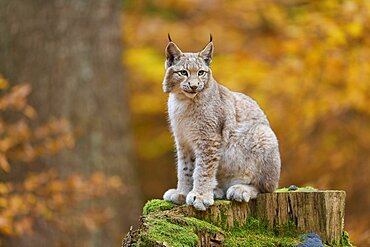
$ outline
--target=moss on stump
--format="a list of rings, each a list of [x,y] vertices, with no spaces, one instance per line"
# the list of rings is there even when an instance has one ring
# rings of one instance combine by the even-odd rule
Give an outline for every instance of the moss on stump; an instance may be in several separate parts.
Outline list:
[[[130,231],[123,241],[122,246],[214,246],[297,246],[302,240],[304,233],[313,232],[317,233],[327,246],[350,246],[348,235],[343,231],[344,205],[345,192],[341,191],[320,191],[309,188],[302,188],[294,192],[283,189],[278,190],[274,193],[262,194],[248,203],[240,203],[223,200],[219,200],[206,211],[198,211],[187,205],[178,206],[172,203],[156,199],[147,202],[143,210],[143,215],[139,229]],[[339,230],[341,236],[337,236]],[[333,230],[329,227],[336,228]],[[327,224],[335,224],[331,226]]]

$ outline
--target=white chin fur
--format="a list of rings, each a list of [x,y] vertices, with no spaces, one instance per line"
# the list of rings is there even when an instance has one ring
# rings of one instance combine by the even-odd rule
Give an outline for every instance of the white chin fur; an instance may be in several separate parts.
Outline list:
[[[190,98],[194,98],[197,94],[198,93],[190,93],[184,92],[185,95]]]

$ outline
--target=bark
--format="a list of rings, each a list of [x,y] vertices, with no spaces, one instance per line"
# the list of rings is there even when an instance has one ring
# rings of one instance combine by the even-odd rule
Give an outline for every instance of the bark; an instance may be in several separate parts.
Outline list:
[[[100,232],[98,236],[94,236],[94,244],[104,246],[113,246],[112,240],[118,243],[118,235],[127,230],[130,225],[136,222],[140,200],[130,156],[131,146],[127,98],[127,87],[124,81],[121,61],[122,48],[120,24],[122,11],[121,6],[122,1],[108,0],[98,1],[70,0],[51,0],[47,1],[35,0],[1,0],[0,5],[0,73],[12,83],[31,83],[33,91],[29,101],[38,111],[38,122],[44,122],[51,116],[62,117],[69,120],[78,133],[77,143],[74,149],[40,161],[56,167],[62,167],[61,171],[65,174],[79,172],[87,174],[97,170],[102,170],[109,174],[119,175],[127,186],[125,196],[121,198],[107,198],[106,205],[114,205],[116,210],[115,227],[110,227],[109,232]]]

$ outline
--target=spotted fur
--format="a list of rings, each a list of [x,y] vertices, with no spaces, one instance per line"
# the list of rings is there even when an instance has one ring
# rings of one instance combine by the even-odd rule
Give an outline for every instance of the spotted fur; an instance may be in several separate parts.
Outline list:
[[[166,49],[166,60],[165,64],[166,72],[163,83],[164,92],[169,93],[168,110],[170,125],[175,141],[177,152],[177,173],[178,179],[177,188],[168,190],[164,195],[164,199],[179,204],[187,203],[199,210],[204,210],[214,203],[214,198],[220,199],[225,198],[238,201],[248,201],[256,197],[258,193],[274,191],[277,187],[280,175],[280,156],[277,138],[272,130],[264,113],[253,99],[241,93],[233,92],[216,82],[212,75],[210,65],[212,61],[213,47],[212,41],[199,53],[183,53],[171,40]]]

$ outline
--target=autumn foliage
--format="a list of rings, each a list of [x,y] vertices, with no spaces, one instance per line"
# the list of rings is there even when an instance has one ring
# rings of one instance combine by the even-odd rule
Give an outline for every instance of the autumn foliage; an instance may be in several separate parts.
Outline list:
[[[62,231],[66,234],[77,227],[71,228],[71,222],[88,231],[94,231],[99,225],[103,224],[114,215],[110,208],[101,208],[95,204],[92,208],[88,201],[98,199],[110,193],[115,193],[124,189],[119,176],[108,176],[98,171],[88,177],[77,174],[64,175],[60,174],[60,168],[51,165],[41,166],[37,163],[39,157],[46,157],[54,155],[67,148],[73,148],[75,141],[73,129],[67,120],[53,118],[40,126],[34,126],[33,120],[37,118],[37,111],[27,103],[27,98],[31,91],[30,85],[26,84],[10,87],[6,79],[0,76],[0,236],[7,237],[15,237],[32,233],[35,222],[42,220]],[[67,215],[75,220],[65,221]]]
[[[282,186],[293,184],[301,186],[308,185],[324,189],[343,189],[347,191],[346,227],[355,243],[370,245],[370,181],[367,177],[370,173],[370,26],[370,2],[357,0],[339,1],[264,1],[257,0],[213,1],[174,1],[170,0],[156,1],[126,1],[123,35],[126,49],[124,60],[128,72],[131,89],[131,109],[135,126],[136,148],[141,166],[140,171],[144,191],[148,197],[160,197],[167,188],[175,185],[175,173],[173,143],[166,122],[166,97],[160,89],[164,73],[164,49],[167,43],[168,32],[183,51],[200,51],[208,41],[209,33],[214,34],[215,54],[212,66],[215,79],[235,91],[241,91],[256,99],[266,113],[280,141],[282,160]]]

